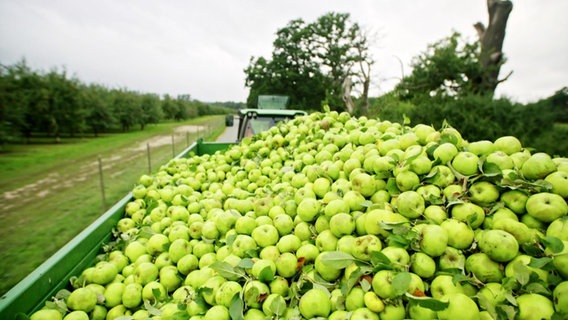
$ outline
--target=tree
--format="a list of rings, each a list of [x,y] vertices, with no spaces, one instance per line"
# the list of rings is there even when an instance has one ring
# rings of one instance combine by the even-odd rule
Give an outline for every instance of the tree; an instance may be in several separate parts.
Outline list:
[[[471,80],[481,78],[484,71],[479,62],[479,56],[480,52],[478,42],[467,43],[458,32],[454,32],[451,36],[428,46],[428,49],[413,59],[412,64],[412,73],[404,78],[395,88],[404,100],[411,100],[418,97],[458,97],[467,95],[479,91],[476,87],[478,83]]]
[[[256,100],[259,94],[282,94],[290,96],[290,108],[311,109],[321,110],[322,102],[330,105],[332,109],[353,111],[353,105],[350,101],[353,87],[360,84],[367,85],[362,91],[364,95],[368,94],[368,81],[352,81],[352,77],[369,79],[369,71],[366,75],[361,70],[370,71],[370,66],[373,62],[368,53],[367,37],[358,24],[350,21],[348,13],[329,13],[318,18],[315,22],[307,23],[300,19],[290,21],[287,26],[277,31],[277,37],[273,44],[274,48],[271,61],[262,57],[256,58],[251,58],[249,65],[245,70],[246,78],[245,85],[251,89],[247,101],[247,105],[256,105]],[[365,65],[369,68],[363,69],[358,69],[359,65]]]
[[[480,65],[485,71],[481,78],[475,80],[479,82],[478,86],[480,93],[492,96],[498,84],[506,80],[510,74],[503,79],[499,80],[499,74],[501,66],[505,61],[504,55],[502,51],[505,36],[505,32],[508,18],[513,6],[512,2],[508,0],[487,0],[487,4],[489,16],[489,22],[487,28],[480,22],[473,25],[478,33],[481,50],[479,60]]]

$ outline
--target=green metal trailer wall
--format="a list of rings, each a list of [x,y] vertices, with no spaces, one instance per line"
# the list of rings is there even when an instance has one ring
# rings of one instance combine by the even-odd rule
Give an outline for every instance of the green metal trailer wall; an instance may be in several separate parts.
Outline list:
[[[110,240],[113,228],[123,216],[126,204],[132,200],[132,194],[129,193],[88,227],[79,234],[25,278],[0,298],[0,319],[5,320],[17,319],[19,314],[29,315],[40,308],[60,290],[68,286],[71,277],[80,275],[82,271],[93,264],[97,256],[101,251],[102,245]],[[232,143],[215,143],[198,140],[177,156],[176,158],[208,154],[227,149]]]

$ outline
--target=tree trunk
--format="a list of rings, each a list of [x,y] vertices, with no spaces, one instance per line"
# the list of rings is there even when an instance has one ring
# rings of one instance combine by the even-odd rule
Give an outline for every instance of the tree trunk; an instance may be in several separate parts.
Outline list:
[[[493,95],[497,85],[506,79],[499,80],[500,67],[504,62],[504,58],[502,50],[505,34],[506,26],[509,15],[512,10],[513,6],[512,2],[508,0],[487,0],[488,11],[489,15],[489,22],[487,28],[480,22],[476,23],[474,26],[478,34],[481,47],[480,63],[485,71],[484,75],[479,86],[479,91],[486,94]]]

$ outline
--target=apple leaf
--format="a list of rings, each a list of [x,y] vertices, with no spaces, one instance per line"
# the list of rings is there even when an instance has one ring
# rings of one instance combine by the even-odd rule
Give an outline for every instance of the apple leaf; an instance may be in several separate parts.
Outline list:
[[[274,299],[269,306],[270,311],[272,311],[275,315],[280,316],[282,316],[286,310],[286,303],[284,299]]]
[[[141,226],[139,233],[138,231],[138,235],[139,237],[148,239],[153,235],[157,233],[149,226],[143,226],[142,228]]]
[[[261,270],[259,274],[258,280],[264,282],[268,282],[274,280],[275,275],[270,266],[267,266]]]
[[[236,293],[231,300],[229,308],[229,312],[231,319],[240,320],[244,319],[243,311],[244,309],[244,302],[241,297],[239,293]]]
[[[373,271],[388,270],[393,270],[394,266],[388,257],[383,253],[379,251],[372,251],[370,255],[372,265],[374,266]]]
[[[551,236],[546,236],[541,238],[542,244],[548,249],[554,253],[559,253],[563,251],[564,250],[564,246],[563,242],[559,238]]]
[[[547,296],[552,295],[550,291],[542,281],[538,281],[536,282],[530,282],[525,288],[526,291],[533,293],[541,294],[542,295]]]
[[[350,265],[355,259],[352,255],[345,252],[339,251],[331,251],[321,256],[321,261],[323,265],[331,268],[338,269],[343,269]]]
[[[218,273],[218,274],[227,279],[243,278],[245,277],[245,273],[243,269],[234,267],[230,264],[226,262],[222,261],[216,261],[209,266]]]
[[[417,297],[411,294],[407,293],[405,295],[411,302],[416,304],[422,307],[430,309],[434,311],[441,311],[447,308],[450,302],[446,302],[442,301],[429,297]]]
[[[552,260],[552,258],[551,257],[547,257],[539,258],[531,257],[531,259],[528,265],[528,266],[539,269],[543,269],[547,266],[551,266]]]
[[[500,304],[496,306],[497,313],[498,315],[498,319],[515,319],[517,313],[516,308],[510,305],[502,304]]]
[[[237,266],[237,267],[245,269],[250,269],[253,267],[254,263],[254,261],[250,258],[243,258],[239,263]]]
[[[150,303],[150,300],[146,299],[144,301],[144,308],[153,316],[160,316],[162,313],[162,311]],[[156,294],[154,291],[155,290],[159,291],[159,289],[154,289],[152,290],[155,298]],[[157,298],[156,301],[158,301]],[[159,296],[159,293],[158,294]]]
[[[530,277],[530,271],[527,266],[521,263],[517,263],[513,265],[514,275],[514,276],[518,283],[520,283],[522,286],[526,285],[529,281]]]
[[[400,191],[396,183],[396,182],[395,178],[391,177],[387,180],[386,189],[391,195],[398,194],[400,194]]]
[[[392,282],[393,289],[394,293],[397,296],[401,296],[407,291],[411,281],[411,276],[409,272],[399,272],[393,277]]]
[[[356,269],[351,272],[348,279],[342,283],[341,290],[343,296],[346,296],[357,283],[363,274],[363,272],[360,267],[357,267]]]

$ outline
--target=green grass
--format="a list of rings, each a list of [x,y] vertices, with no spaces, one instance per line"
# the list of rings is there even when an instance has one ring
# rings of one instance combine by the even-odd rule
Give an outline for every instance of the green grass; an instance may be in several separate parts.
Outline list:
[[[119,200],[131,190],[140,175],[148,172],[147,140],[161,137],[162,144],[150,144],[151,166],[153,172],[183,150],[200,136],[205,136],[206,140],[212,140],[224,130],[224,116],[212,116],[181,123],[164,123],[148,127],[143,131],[106,135],[96,138],[82,138],[64,139],[58,144],[47,144],[9,145],[0,155],[0,187],[3,209],[0,213],[0,260],[8,263],[0,263],[0,294],[4,293],[27,275],[102,214],[104,210]],[[206,131],[176,135],[172,152],[171,136],[175,127],[197,125],[208,127]],[[106,200],[103,204],[98,158],[103,166],[103,181]]]

